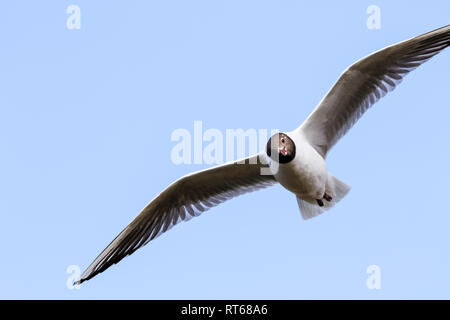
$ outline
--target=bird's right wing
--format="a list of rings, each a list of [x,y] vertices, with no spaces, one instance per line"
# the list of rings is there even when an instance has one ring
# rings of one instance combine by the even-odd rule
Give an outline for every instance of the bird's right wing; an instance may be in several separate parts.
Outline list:
[[[371,106],[387,93],[395,88],[408,73],[450,45],[450,25],[449,25],[403,42],[387,47],[368,56],[351,65],[340,77],[336,83],[322,100],[316,108],[298,129],[302,131],[311,145],[324,157],[332,147],[352,126],[364,113]],[[448,62],[445,70],[450,70]]]
[[[101,253],[83,273],[77,283],[81,283],[93,277],[132,253],[172,227],[180,221],[185,221],[233,197],[267,187],[277,183],[272,174],[262,174],[261,170],[266,167],[260,160],[262,154],[253,156],[243,160],[233,162],[197,172],[185,176],[174,182],[149,203],[141,212]]]

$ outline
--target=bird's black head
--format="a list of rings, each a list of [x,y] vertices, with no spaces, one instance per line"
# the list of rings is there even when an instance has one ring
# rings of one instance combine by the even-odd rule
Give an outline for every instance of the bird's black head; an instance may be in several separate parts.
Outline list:
[[[296,148],[295,144],[291,138],[284,133],[277,133],[272,136],[269,140],[266,147],[266,152],[269,157],[273,160],[281,164],[287,163],[293,160],[295,156],[296,152]]]

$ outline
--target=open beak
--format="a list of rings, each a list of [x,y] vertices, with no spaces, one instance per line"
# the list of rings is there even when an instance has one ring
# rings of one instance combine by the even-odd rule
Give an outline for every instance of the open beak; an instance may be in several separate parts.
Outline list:
[[[285,148],[284,147],[281,149],[279,149],[279,153],[283,155],[284,157],[287,153],[287,152]]]

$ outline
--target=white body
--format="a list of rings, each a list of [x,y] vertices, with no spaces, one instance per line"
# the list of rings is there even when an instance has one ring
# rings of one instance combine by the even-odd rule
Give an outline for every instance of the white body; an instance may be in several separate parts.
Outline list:
[[[271,170],[278,182],[284,187],[299,197],[306,200],[321,199],[324,195],[328,178],[328,173],[325,160],[308,142],[300,130],[295,130],[286,134],[294,141],[296,148],[296,154],[293,160],[285,164],[279,164],[275,162],[271,161]]]
[[[300,128],[285,134],[295,143],[295,156],[290,162],[280,164],[274,161],[270,161],[270,168],[276,180],[284,187],[296,195],[300,211],[304,219],[309,219],[318,215],[331,208],[345,196],[351,187],[329,174],[324,157],[310,144],[301,128]],[[332,200],[321,200],[325,198],[325,192]],[[321,205],[317,204],[321,201]]]

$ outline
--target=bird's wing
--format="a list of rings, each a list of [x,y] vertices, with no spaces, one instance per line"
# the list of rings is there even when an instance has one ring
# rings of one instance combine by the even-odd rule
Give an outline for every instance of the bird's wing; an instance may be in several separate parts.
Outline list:
[[[93,277],[132,253],[172,227],[180,221],[186,221],[219,204],[236,196],[261,189],[277,183],[272,174],[262,174],[260,170],[266,166],[260,160],[260,155],[255,155],[246,159],[218,166],[190,174],[179,179],[169,186],[149,203],[140,213],[100,254],[83,273],[77,283],[81,283]]]
[[[358,61],[345,70],[338,80],[298,130],[302,131],[309,142],[324,158],[327,153],[338,140],[343,137],[356,121],[362,116],[364,112],[388,92],[393,90],[409,72],[413,70],[450,45],[450,25],[388,47],[374,53]]]

